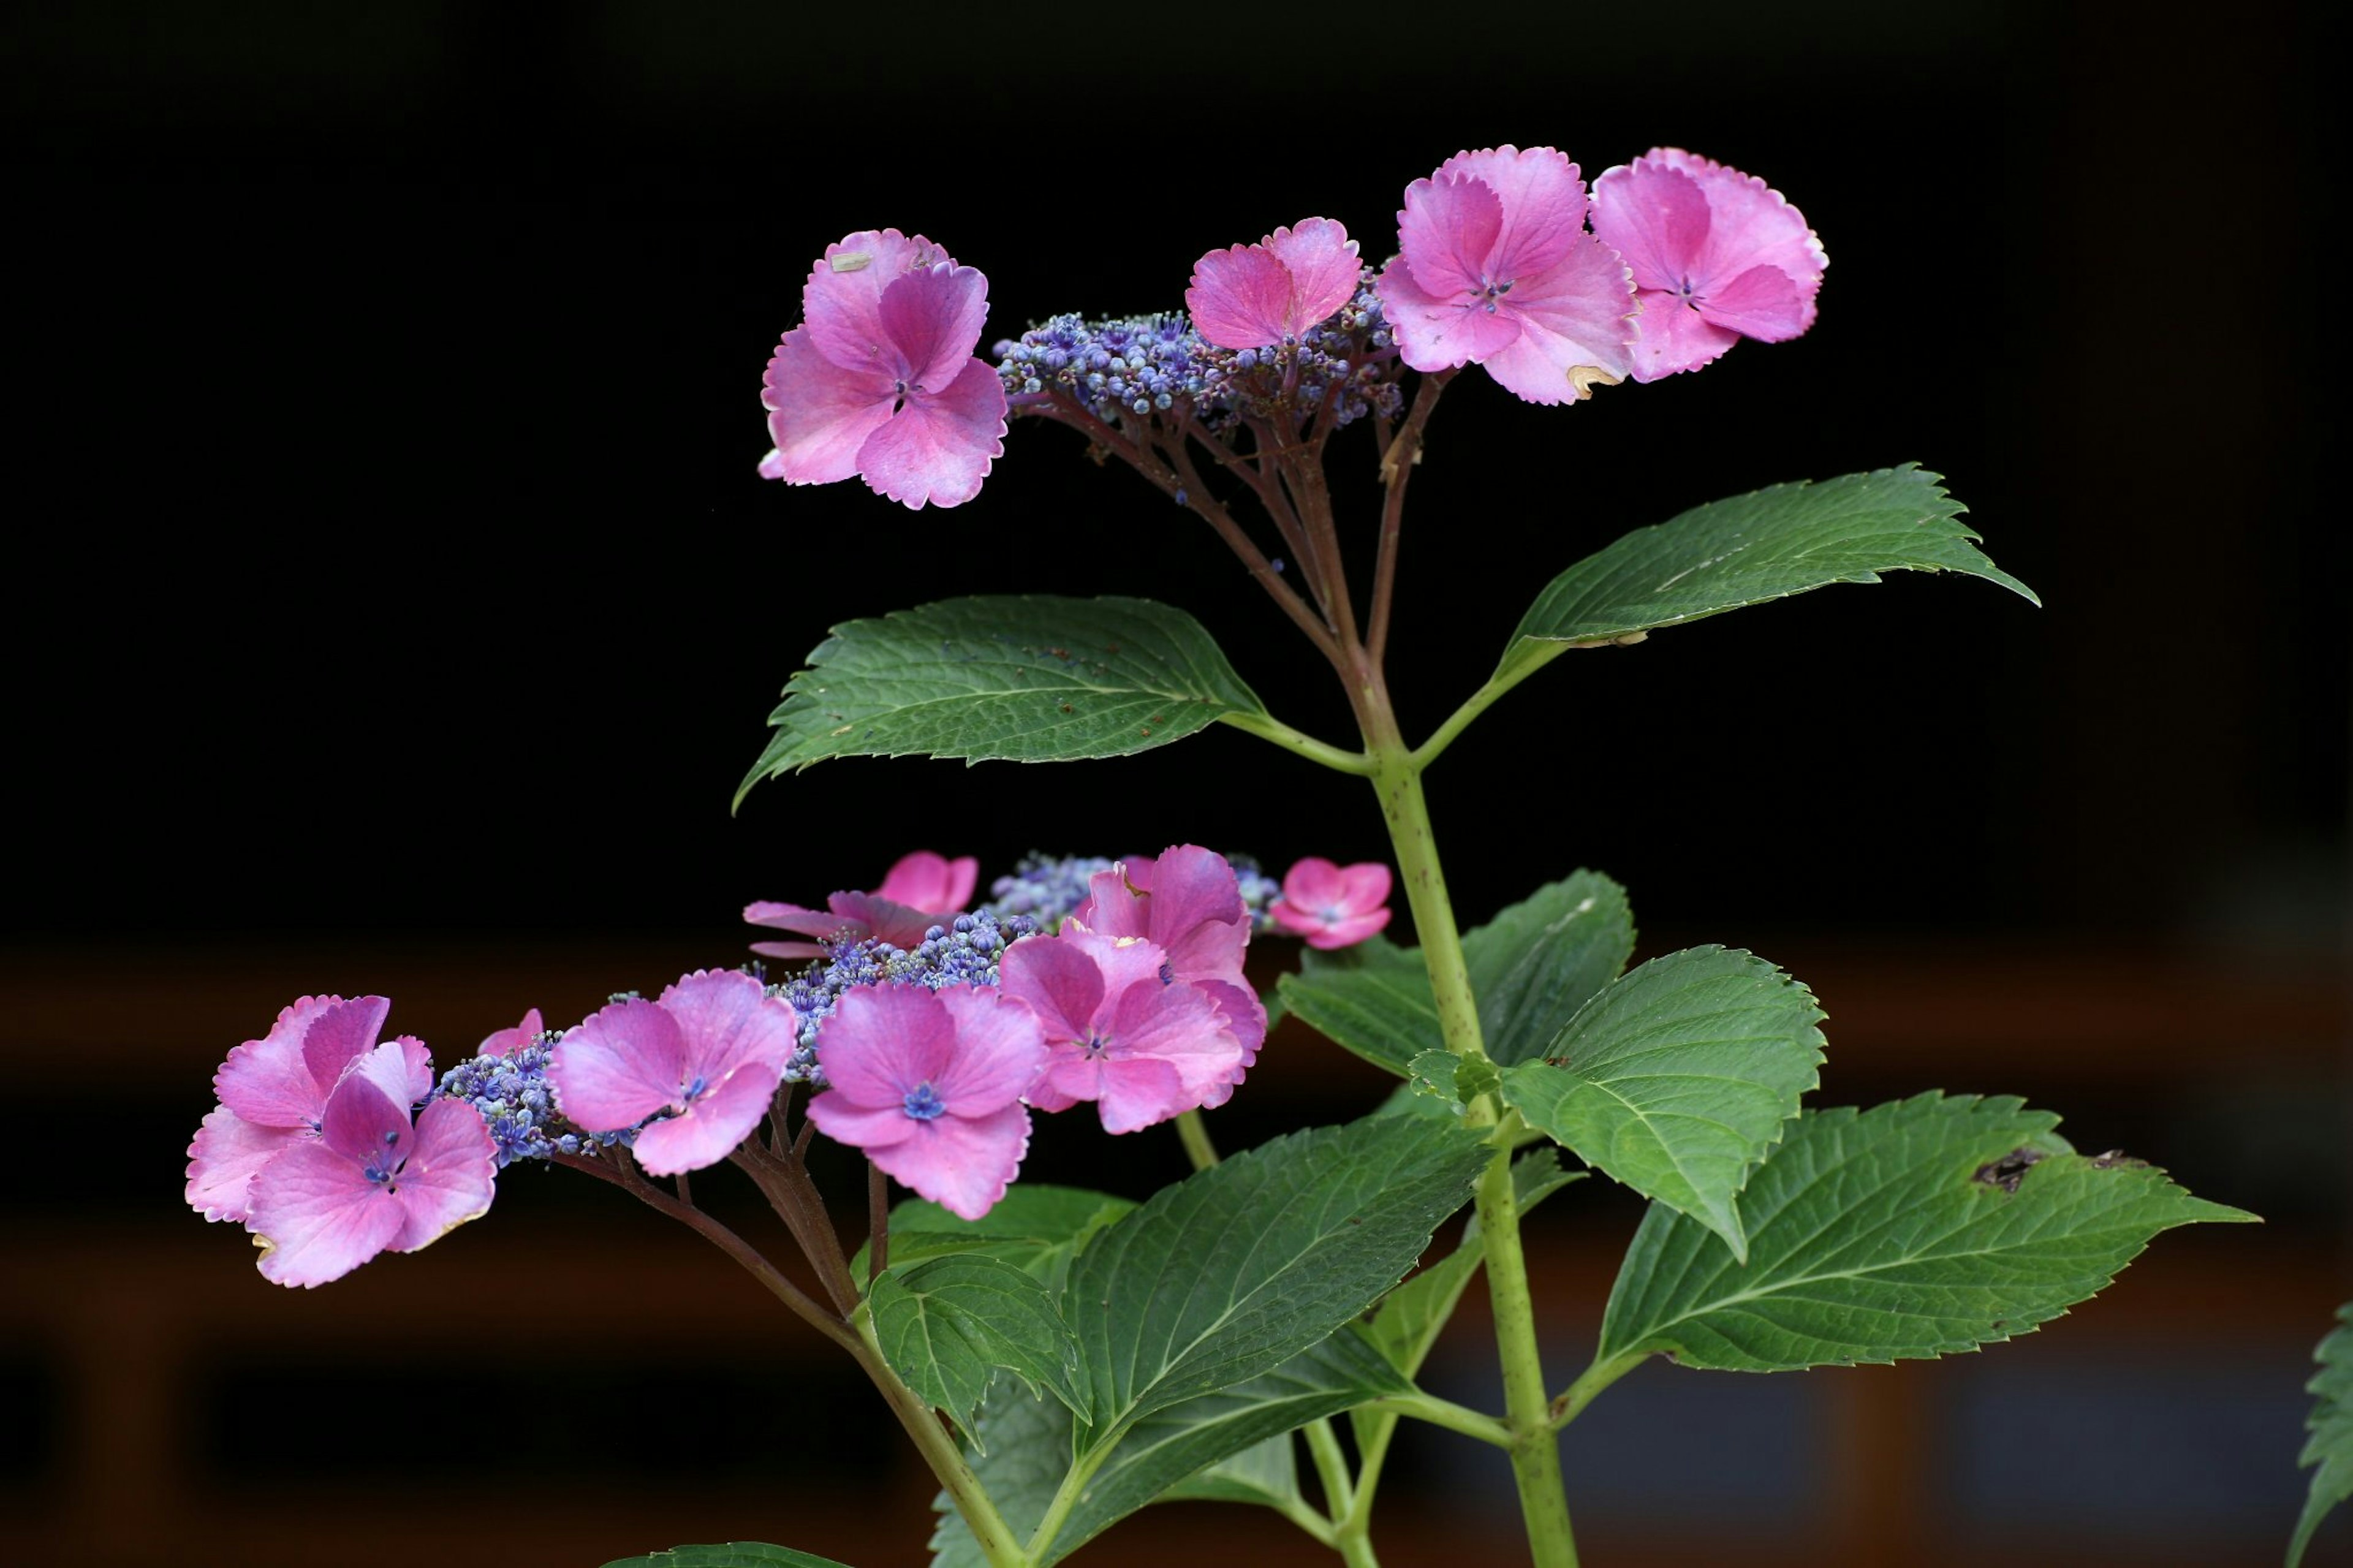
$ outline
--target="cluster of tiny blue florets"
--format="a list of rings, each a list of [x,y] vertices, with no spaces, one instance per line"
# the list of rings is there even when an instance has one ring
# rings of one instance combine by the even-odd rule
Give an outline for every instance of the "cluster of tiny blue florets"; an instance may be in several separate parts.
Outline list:
[[[576,1154],[585,1150],[634,1142],[635,1131],[587,1134],[574,1127],[558,1113],[546,1072],[550,1053],[563,1033],[551,1030],[511,1056],[480,1055],[455,1065],[443,1075],[436,1097],[462,1100],[480,1110],[493,1140],[496,1163],[501,1169],[520,1159],[547,1159],[555,1153]]]
[[[920,944],[909,950],[868,938],[826,944],[828,955],[768,989],[792,1005],[800,1022],[799,1043],[783,1072],[784,1080],[823,1086],[814,1050],[819,1025],[833,1011],[841,995],[852,987],[879,984],[920,984],[935,991],[950,985],[996,986],[1000,981],[999,961],[1007,945],[1039,930],[1039,922],[1019,914],[1002,915],[985,908],[947,919],[929,928]]]
[[[1183,312],[1093,320],[1066,313],[993,347],[1008,397],[1059,393],[1108,423],[1124,416],[1191,415],[1214,430],[1244,410],[1260,418],[1314,411],[1330,399],[1333,421],[1344,425],[1374,411],[1394,417],[1400,405],[1392,337],[1367,269],[1355,294],[1338,311],[1293,342],[1236,352],[1203,341]]]
[[[1051,932],[1092,895],[1092,878],[1120,864],[1100,857],[1053,857],[1033,853],[1019,860],[1013,874],[998,878],[991,886],[992,900],[983,910],[1001,917],[1027,917],[1040,930]],[[1276,930],[1268,908],[1281,893],[1280,882],[1263,873],[1256,860],[1247,856],[1226,856],[1236,875],[1242,900],[1256,934]]]

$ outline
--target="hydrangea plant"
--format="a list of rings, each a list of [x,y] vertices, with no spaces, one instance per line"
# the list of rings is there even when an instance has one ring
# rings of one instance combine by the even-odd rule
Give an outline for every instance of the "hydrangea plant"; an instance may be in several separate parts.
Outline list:
[[[1937,475],[1910,465],[1759,489],[1639,530],[1554,576],[1504,637],[1493,676],[1419,742],[1404,733],[1385,679],[1409,486],[1441,395],[1473,366],[1508,396],[1568,412],[1599,391],[1708,368],[1742,342],[1788,342],[1812,328],[1828,255],[1802,213],[1759,178],[1671,147],[1586,179],[1558,150],[1466,150],[1408,185],[1377,266],[1340,220],[1310,215],[1202,254],[1176,310],[1138,316],[1055,315],[979,355],[987,279],[923,235],[870,228],[823,247],[766,373],[767,476],[793,486],[857,479],[906,508],[956,507],[980,491],[1015,420],[1063,424],[1206,523],[1343,686],[1357,734],[1313,737],[1271,714],[1200,625],[1178,608],[1127,597],[969,596],[838,626],[791,679],[744,790],[841,755],[1060,762],[1153,752],[1221,722],[1371,788],[1395,865],[1301,858],[1279,882],[1245,859],[1180,843],[1149,856],[1032,857],[979,889],[977,863],[915,847],[871,888],[747,908],[759,954],[549,1030],[534,1010],[438,1078],[417,1040],[380,1043],[384,999],[302,998],[224,1062],[188,1166],[191,1206],[252,1232],[269,1280],[314,1287],[483,1215],[512,1162],[552,1162],[613,1184],[703,1235],[862,1369],[941,1483],[935,1563],[1042,1568],[1157,1499],[1256,1503],[1362,1568],[1398,1423],[1425,1421],[1507,1458],[1536,1564],[1577,1562],[1557,1434],[1638,1364],[1765,1373],[1939,1356],[2027,1333],[2098,1291],[2162,1229],[2252,1215],[2197,1198],[2142,1161],[2073,1150],[2052,1115],[2009,1098],[1924,1093],[1872,1108],[1814,1109],[1824,1016],[1803,984],[1749,952],[1705,945],[1639,963],[1627,891],[1599,871],[1570,868],[1466,931],[1449,897],[1421,776],[1486,709],[1568,650],[1625,647],[1690,621],[1896,570],[1957,573],[2034,598],[1984,554]],[[1532,1205],[1594,1173],[1648,1200],[1581,1372],[1544,1364],[1520,1223]],[[1203,1116],[1240,1091],[1282,1013],[1303,1022],[1281,1048],[1352,1051],[1399,1080],[1377,1110],[1220,1158]],[[1145,1201],[1020,1180],[1036,1117],[1078,1111],[1114,1139],[1174,1128],[1196,1171]],[[1419,1387],[1422,1362],[1475,1278],[1490,1299],[1503,1408],[1470,1409]],[[690,1173],[724,1162],[746,1171],[797,1244],[814,1289],[695,1204]],[[865,1152],[864,1243],[852,1253],[805,1156],[818,1135]],[[1378,517],[1337,516],[1324,463],[1342,443],[1367,444],[1383,483]],[[738,1544],[660,1554],[675,1564],[820,1563],[793,1549]],[[2345,1490],[2324,1405],[2315,1505]],[[1296,942],[1271,993],[1252,984],[1251,951]],[[1392,889],[1402,890],[1415,946],[1390,937]],[[1369,549],[1369,596],[1349,586]]]

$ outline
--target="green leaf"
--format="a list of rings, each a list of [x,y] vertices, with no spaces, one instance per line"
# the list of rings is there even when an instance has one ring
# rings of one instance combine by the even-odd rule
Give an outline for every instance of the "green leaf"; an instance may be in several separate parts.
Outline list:
[[[2353,1494],[2353,1301],[2337,1309],[2339,1326],[2320,1342],[2313,1357],[2321,1369],[2305,1389],[2317,1398],[2306,1426],[2310,1435],[2299,1457],[2298,1467],[2319,1466],[2312,1476],[2308,1495],[2287,1552],[2287,1568],[2297,1568],[2322,1521],[2336,1505]]]
[[[1482,1058],[1465,1058],[1442,1048],[1419,1052],[1409,1064],[1411,1089],[1450,1107],[1457,1115],[1482,1096],[1494,1090],[1501,1083],[1494,1063]]]
[[[1411,1392],[1411,1384],[1390,1367],[1353,1326],[1344,1328],[1271,1370],[1238,1384],[1165,1407],[1140,1420],[1092,1478],[1039,1565],[1058,1561],[1124,1516],[1155,1500],[1210,1498],[1279,1503],[1278,1481],[1261,1470],[1256,1481],[1227,1463],[1314,1420],[1334,1415],[1366,1400]],[[1042,1517],[1071,1462],[1074,1436],[1070,1415],[1051,1402],[1028,1399],[1000,1383],[982,1418],[990,1448],[975,1469],[1018,1537],[1026,1539]],[[986,1568],[976,1543],[943,1494],[935,1504],[944,1513],[933,1540],[934,1568]]]
[[[967,1221],[926,1200],[906,1200],[891,1210],[889,1260],[892,1268],[927,1258],[962,1252],[982,1252],[1014,1265],[1059,1293],[1071,1258],[1097,1231],[1136,1207],[1131,1200],[1091,1190],[1025,1183],[1013,1184],[982,1221]],[[869,1247],[862,1244],[851,1260],[852,1277],[862,1286],[867,1279]]]
[[[1772,965],[1745,952],[1709,945],[1648,962],[1604,988],[1560,1031],[1544,1059],[1504,1069],[1504,1096],[1534,1126],[1629,1187],[1698,1219],[1745,1258],[1746,1244],[1736,1198],[1807,1092],[1818,1085],[1822,1051],[1817,1023],[1823,1016],[1808,991]]]
[[[765,1543],[735,1542],[720,1545],[689,1545],[607,1563],[604,1568],[847,1568],[835,1560]]]
[[[789,682],[769,721],[776,732],[737,794],[738,804],[754,783],[835,757],[904,755],[1040,762],[1117,756],[1152,749],[1197,731],[1228,712],[1263,714],[1262,704],[1233,670],[1205,628],[1185,613],[1143,599],[1001,595],[956,599],[836,626]]]
[[[1478,1273],[1483,1256],[1475,1214],[1467,1223],[1459,1245],[1444,1258],[1427,1267],[1388,1293],[1366,1328],[1369,1341],[1404,1377],[1415,1376],[1471,1279]],[[1518,1207],[1524,1215],[1550,1194],[1587,1174],[1561,1169],[1556,1150],[1546,1144],[1531,1151],[1514,1163],[1513,1174]]]
[[[1875,583],[1890,570],[1956,571],[1996,583],[2039,605],[2034,593],[1973,547],[1976,532],[1957,520],[1965,509],[1944,493],[1940,476],[1908,465],[1822,481],[1787,484],[1697,507],[1662,524],[1635,531],[1567,569],[1544,588],[1508,643],[1497,679],[1512,678],[1559,651],[1558,643],[1594,646],[1838,583]]]
[[[1256,1377],[1321,1341],[1371,1305],[1415,1264],[1438,1223],[1465,1203],[1488,1155],[1482,1132],[1406,1118],[1376,1118],[1282,1136],[1174,1184],[1102,1233],[1074,1264],[1065,1300],[1086,1360],[1092,1398],[1085,1446],[1099,1448],[1154,1410]]]
[[[881,1353],[906,1385],[969,1434],[996,1370],[1004,1369],[1035,1388],[1042,1387],[1080,1413],[1088,1409],[1087,1373],[1076,1340],[1043,1285],[1024,1271],[996,1258],[969,1254],[937,1258],[903,1268],[889,1268],[875,1282],[867,1301]]]
[[[1281,976],[1277,990],[1294,1015],[1341,1047],[1401,1077],[1410,1076],[1409,1062],[1420,1051],[1442,1047],[1442,1035],[1428,975],[1419,950],[1400,949],[1379,936],[1352,947],[1329,952],[1303,950],[1300,973]]]
[[[1465,934],[1462,944],[1466,967],[1478,1005],[1486,1053],[1498,1064],[1509,1065],[1539,1057],[1581,1005],[1622,972],[1634,949],[1635,931],[1624,888],[1603,875],[1581,869],[1500,912],[1489,924]]]
[[[2153,1167],[2116,1155],[2079,1156],[2055,1131],[2056,1115],[2025,1110],[2017,1098],[1949,1098],[1932,1092],[1858,1113],[1852,1107],[1804,1114],[1751,1181],[1742,1201],[1752,1248],[1745,1268],[1702,1225],[1654,1203],[1627,1253],[1607,1309],[1598,1361],[1662,1351],[1693,1367],[1765,1372],[1940,1356],[2029,1331],[2096,1293],[2161,1230],[2194,1221],[2251,1221],[2255,1215],[2193,1197]]]
[[[1251,1445],[1166,1489],[1155,1500],[1197,1500],[1227,1501],[1274,1507],[1304,1506],[1304,1498],[1299,1487],[1295,1447],[1291,1432],[1285,1432]]]

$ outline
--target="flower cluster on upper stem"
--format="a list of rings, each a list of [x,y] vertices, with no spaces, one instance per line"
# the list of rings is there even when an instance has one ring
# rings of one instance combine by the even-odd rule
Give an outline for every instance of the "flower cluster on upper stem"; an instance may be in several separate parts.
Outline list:
[[[1784,342],[1810,327],[1827,255],[1798,209],[1761,180],[1676,148],[1660,148],[1603,173],[1588,190],[1577,164],[1556,149],[1507,145],[1461,152],[1405,188],[1392,257],[1370,268],[1339,221],[1313,216],[1199,258],[1180,310],[1107,319],[1064,313],[994,345],[994,376],[971,355],[986,312],[986,279],[921,238],[868,230],[829,246],[803,289],[806,324],[786,333],[769,368],[765,399],[775,447],[761,471],[798,483],[863,476],[873,488],[913,507],[969,500],[1001,449],[1007,411],[1053,414],[1099,432],[1121,427],[1220,445],[1246,426],[1265,445],[1293,439],[1314,419],[1336,426],[1370,414],[1393,419],[1401,405],[1398,374],[1478,365],[1514,395],[1547,405],[1580,401],[1597,386],[1651,380],[1707,365],[1742,338]]]

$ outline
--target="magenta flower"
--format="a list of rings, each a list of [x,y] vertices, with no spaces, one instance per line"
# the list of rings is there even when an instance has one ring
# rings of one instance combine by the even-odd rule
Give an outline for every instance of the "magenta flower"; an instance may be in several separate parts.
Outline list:
[[[888,986],[849,990],[819,1028],[816,1050],[828,1089],[810,1101],[807,1117],[830,1138],[864,1150],[875,1165],[910,1189],[966,1219],[978,1220],[1004,1195],[1026,1152],[1031,1123],[1021,1100],[1049,1062],[1038,1018],[1028,1007],[987,988]]]
[[[1207,342],[1230,350],[1253,349],[1291,341],[1337,311],[1354,294],[1361,274],[1356,244],[1337,221],[1314,216],[1293,227],[1280,227],[1255,245],[1212,251],[1199,258],[1185,298],[1194,326]]]
[[[415,1121],[364,1072],[347,1074],[326,1100],[319,1135],[287,1148],[253,1179],[249,1226],[263,1252],[258,1266],[264,1276],[284,1286],[313,1287],[339,1278],[383,1251],[414,1252],[488,1209],[494,1193],[494,1143],[479,1110],[460,1100],[437,1099]]]
[[[480,1042],[476,1054],[480,1056],[511,1057],[533,1045],[545,1029],[540,1010],[534,1007],[527,1010],[520,1023],[512,1027],[493,1032]]]
[[[185,1199],[210,1221],[246,1221],[250,1212],[250,1183],[262,1167],[297,1142],[317,1137],[330,1096],[349,1073],[363,1072],[392,1100],[404,1109],[428,1095],[434,1083],[429,1053],[422,1042],[405,1036],[380,1046],[376,1042],[390,1005],[380,995],[351,999],[329,995],[301,998],[283,1010],[265,1039],[243,1043],[229,1053],[213,1079],[219,1104],[204,1120],[190,1147]]]
[[[1623,255],[1631,271],[1642,309],[1632,374],[1644,383],[1709,363],[1744,336],[1768,342],[1792,339],[1811,326],[1827,254],[1799,212],[1761,180],[1678,149],[1663,148],[1601,174],[1594,190],[1594,226],[1599,237]]]
[[[1127,1133],[1229,1097],[1246,1065],[1240,1042],[1208,990],[1176,978],[1165,950],[1140,937],[1109,937],[1072,924],[1056,937],[1020,941],[1007,949],[1000,963],[1004,994],[1035,1011],[1052,1055],[1050,1067],[1027,1095],[1032,1106],[1050,1112],[1094,1100],[1106,1132]]]
[[[1240,1045],[1241,1053],[1228,1079],[1201,1100],[1206,1108],[1223,1103],[1255,1059],[1267,1028],[1264,1007],[1242,970],[1251,927],[1232,868],[1223,857],[1196,846],[1179,846],[1155,858],[1137,858],[1092,878],[1092,892],[1064,924],[1117,938],[1143,938],[1163,951],[1170,976],[1199,987],[1216,1005]]]
[[[654,1001],[628,1000],[610,1005],[567,1033],[550,1053],[548,1074],[563,1114],[587,1132],[623,1131],[661,1112],[669,1114],[642,1127],[632,1147],[639,1163],[649,1173],[670,1174],[712,1165],[730,1154],[763,1120],[797,1040],[798,1019],[789,1004],[767,994],[759,981],[737,971],[707,971],[686,975]]]
[[[892,866],[880,889],[873,891],[838,891],[828,896],[828,910],[815,910],[787,903],[762,900],[745,906],[745,921],[797,932],[818,941],[753,943],[753,952],[786,960],[824,956],[823,942],[880,940],[906,950],[922,943],[924,932],[943,916],[952,916],[964,910],[976,884],[977,860],[970,856],[950,860],[933,852],[920,849],[902,858]]]
[[[1520,398],[1546,405],[1584,398],[1592,385],[1616,384],[1630,371],[1635,306],[1625,264],[1584,227],[1589,202],[1577,166],[1556,150],[1504,147],[1459,153],[1408,187],[1399,217],[1399,254],[1379,274],[1377,289],[1406,364],[1426,373],[1476,363]]]
[[[804,324],[786,331],[767,368],[763,399],[775,447],[760,466],[762,475],[797,484],[824,483],[859,476],[874,490],[915,510],[927,503],[950,507],[972,499],[1002,447],[1008,404],[997,373],[972,354],[987,315],[987,279],[923,238],[888,230],[858,232],[828,247],[803,288]]]
[[[1282,896],[1271,906],[1270,915],[1283,929],[1304,938],[1310,947],[1332,951],[1362,942],[1386,927],[1393,912],[1386,906],[1392,882],[1389,867],[1378,862],[1356,863],[1343,868],[1328,859],[1310,857],[1295,863],[1284,877]]]

